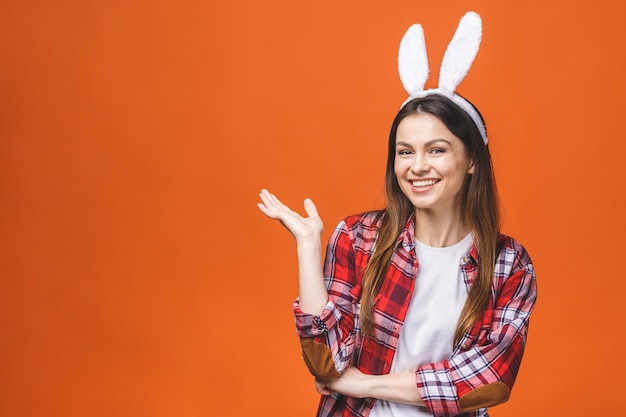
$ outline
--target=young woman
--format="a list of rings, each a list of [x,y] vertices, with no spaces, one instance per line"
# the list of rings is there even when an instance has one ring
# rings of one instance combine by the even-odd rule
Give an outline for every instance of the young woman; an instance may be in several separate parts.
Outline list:
[[[306,217],[291,210],[265,189],[260,194],[259,210],[286,226],[296,240],[299,269],[299,296],[294,309],[304,359],[322,396],[317,416],[409,417],[414,416],[487,416],[487,409],[508,399],[522,359],[530,315],[536,299],[536,282],[532,263],[525,249],[515,240],[499,233],[498,200],[484,123],[477,109],[462,97],[437,90],[420,93],[401,108],[392,125],[389,139],[385,186],[387,208],[348,217],[337,226],[329,242],[323,270],[321,235],[324,226],[311,199],[305,200]]]

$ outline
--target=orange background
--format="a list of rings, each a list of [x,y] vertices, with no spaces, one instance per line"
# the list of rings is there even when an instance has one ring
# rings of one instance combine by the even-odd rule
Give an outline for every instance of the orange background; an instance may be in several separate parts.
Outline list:
[[[518,238],[530,252],[538,272],[539,301],[531,326],[528,348],[511,401],[492,410],[492,416],[563,415],[615,415],[625,409],[623,347],[626,325],[623,272],[625,175],[626,1],[328,1],[58,0],[2,0],[0,8],[0,416],[312,416],[318,399],[301,359],[290,310],[297,289],[294,245],[288,234],[256,209],[258,189],[266,186],[296,208],[307,195],[315,200],[327,224],[326,237],[343,216],[381,206],[386,139],[391,121],[405,95],[397,75],[396,60],[400,37],[412,22],[424,23],[431,67],[429,86],[435,86],[440,60],[462,14],[473,8],[484,18],[484,40],[476,62],[458,91],[472,99],[486,117],[504,211],[503,231]]]

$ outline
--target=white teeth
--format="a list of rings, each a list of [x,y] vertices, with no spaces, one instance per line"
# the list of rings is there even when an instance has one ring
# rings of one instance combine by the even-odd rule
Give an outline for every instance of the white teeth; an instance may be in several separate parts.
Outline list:
[[[413,181],[412,183],[414,187],[424,187],[433,185],[437,182],[434,180],[422,180],[418,181]]]

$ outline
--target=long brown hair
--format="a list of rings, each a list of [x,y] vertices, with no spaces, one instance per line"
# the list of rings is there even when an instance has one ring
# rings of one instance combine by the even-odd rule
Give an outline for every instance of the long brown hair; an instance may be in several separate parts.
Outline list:
[[[488,307],[497,251],[497,245],[499,230],[499,206],[494,174],[489,151],[470,116],[450,99],[442,95],[434,94],[422,98],[418,98],[409,102],[402,108],[394,119],[389,137],[385,185],[386,207],[381,213],[382,219],[375,251],[368,263],[364,272],[361,301],[361,320],[364,333],[368,335],[373,327],[374,301],[381,287],[397,244],[399,236],[407,222],[414,213],[414,206],[401,191],[394,169],[396,150],[396,132],[401,121],[409,115],[428,113],[440,119],[448,129],[463,142],[465,149],[475,166],[474,173],[467,176],[461,192],[462,196],[461,210],[467,225],[473,233],[478,255],[478,272],[460,316],[454,336],[454,346],[458,343],[466,332],[470,329]]]

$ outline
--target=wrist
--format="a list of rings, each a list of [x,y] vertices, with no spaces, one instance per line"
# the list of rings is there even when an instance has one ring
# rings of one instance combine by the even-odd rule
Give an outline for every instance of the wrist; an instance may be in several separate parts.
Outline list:
[[[363,384],[363,396],[368,397],[379,398],[380,393],[381,389],[381,384],[385,382],[379,376],[375,375],[365,375],[365,380]]]
[[[311,236],[301,237],[296,240],[296,243],[298,251],[303,251],[314,250],[321,251],[321,245],[322,247],[321,239],[321,235],[309,235]]]

